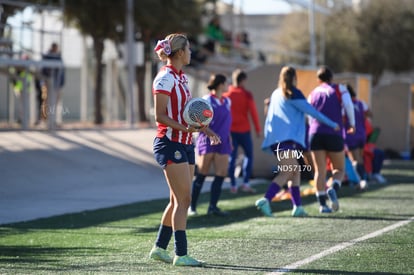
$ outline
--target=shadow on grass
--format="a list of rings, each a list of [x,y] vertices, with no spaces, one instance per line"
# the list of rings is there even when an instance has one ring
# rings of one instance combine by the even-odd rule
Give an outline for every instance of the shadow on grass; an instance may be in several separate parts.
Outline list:
[[[230,215],[225,217],[211,216],[200,212],[199,215],[190,217],[189,218],[188,228],[204,228],[220,226],[226,224],[237,223],[249,219],[260,217],[262,217],[261,213],[254,205],[255,200],[264,194],[269,184],[260,184],[254,187],[259,191],[254,195],[246,195],[244,194],[235,196],[231,194],[226,193],[222,195],[222,200],[235,200],[240,199],[240,196],[245,196],[244,201],[251,201],[248,205],[244,204],[244,207],[239,207],[231,210],[225,209]],[[306,219],[333,219],[350,220],[395,221],[400,221],[411,217],[411,215],[397,215],[391,214],[387,217],[364,216],[358,215],[359,216],[327,214],[309,215]],[[272,202],[271,206],[277,219],[291,219],[291,216],[279,216],[278,212],[290,211],[292,208],[292,204],[290,200],[284,200],[276,202]],[[359,191],[352,188],[353,187],[346,186],[341,189],[339,194],[340,198],[353,197],[357,196],[363,193],[370,192],[386,187],[388,185],[375,185],[375,186],[365,191]],[[302,204],[305,206],[315,204],[316,200],[314,195],[311,195],[302,197]],[[208,205],[209,193],[200,195],[200,202],[207,203]],[[364,198],[364,200],[372,198]],[[384,196],[381,200],[385,200]],[[395,198],[391,197],[391,201]]]
[[[119,274],[126,274],[125,270],[112,262],[84,263],[79,264],[69,261],[65,262],[63,259],[66,257],[74,257],[79,258],[92,256],[97,258],[104,257],[104,254],[101,247],[70,247],[60,248],[54,247],[26,246],[12,246],[0,245],[0,270],[7,265],[6,272],[0,274],[56,274],[62,272],[65,274],[99,274],[106,273],[109,271]],[[108,248],[105,248],[105,253],[108,253]],[[115,249],[110,253],[116,253]]]
[[[154,223],[154,226],[146,226],[136,227],[132,226],[120,227],[128,229],[133,229],[135,233],[144,233],[155,232],[158,228],[157,222],[151,222],[155,219],[159,221],[161,214],[151,218],[151,214],[162,213],[168,202],[167,198],[145,202],[141,202],[96,210],[92,211],[85,211],[78,213],[69,214],[23,222],[1,225],[0,235],[11,234],[16,234],[18,230],[22,233],[29,229],[76,229],[94,226],[107,227],[119,227],[115,225],[107,225],[107,223],[141,217],[144,219],[150,219],[149,225]],[[236,195],[230,194],[227,190],[223,190],[221,201],[225,200],[234,202],[233,209],[225,209],[231,214],[226,217],[214,217],[203,214],[189,218],[188,228],[212,227],[235,223],[254,218],[261,217],[261,214],[254,205],[255,200],[261,197],[265,192],[268,186],[268,182],[254,186],[258,189],[256,194],[249,194],[241,193]],[[386,169],[403,169],[407,171],[408,176],[400,175],[398,177],[394,176],[388,178],[392,184],[402,182],[414,183],[414,179],[409,175],[414,169],[414,162],[404,161],[399,162],[390,164]],[[346,216],[324,215],[310,216],[310,218],[325,219],[323,218],[336,219],[347,219],[384,220],[384,217],[377,218],[373,216]],[[272,207],[279,212],[291,210],[291,201],[286,200],[272,203]],[[339,195],[343,198],[345,197],[358,196],[361,192],[348,186],[342,188]],[[314,204],[316,200],[314,195],[302,197],[303,205]],[[383,185],[377,184],[369,187],[369,189],[363,192],[371,192],[389,186],[390,184]],[[203,193],[200,197],[200,203],[204,203],[208,202],[210,193]],[[407,218],[409,216],[400,216],[394,215],[393,217],[385,218],[391,220],[399,220]],[[402,199],[392,197],[389,199]],[[375,200],[375,197],[367,198]],[[11,229],[10,233],[7,229]]]
[[[0,228],[10,228],[23,230],[26,229],[78,229],[92,226],[96,226],[101,224],[123,220],[140,217],[156,212],[162,212],[166,204],[166,200],[153,200],[155,201],[129,204],[116,207],[104,208],[97,210],[86,211],[56,216],[48,218],[42,218],[30,221],[7,224],[1,225]],[[156,230],[156,228],[140,228],[139,230],[144,233]]]
[[[59,262],[58,258],[62,255],[66,255],[68,254],[78,256],[82,256],[93,253],[94,254],[99,253],[101,250],[97,248],[81,247],[83,248],[61,248],[34,246],[14,246],[0,245],[0,263],[11,263],[9,264],[18,263],[48,263]],[[51,260],[49,255],[54,255],[56,258],[56,260]]]
[[[265,268],[261,267],[233,265],[213,264],[205,264],[202,268],[209,268],[222,270],[243,271],[269,272],[269,273],[273,272],[288,273],[293,274],[297,273],[302,274],[323,274],[328,275],[332,274],[333,275],[337,274],[346,275],[380,275],[384,274],[391,275],[396,275],[399,273],[381,272],[358,272],[352,271],[334,270],[312,269],[294,269],[272,268]]]

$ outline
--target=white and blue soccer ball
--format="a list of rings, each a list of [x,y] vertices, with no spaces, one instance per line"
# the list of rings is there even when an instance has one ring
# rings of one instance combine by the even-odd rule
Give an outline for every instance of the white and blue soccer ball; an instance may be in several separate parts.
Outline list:
[[[204,127],[209,125],[213,119],[214,113],[213,109],[210,103],[206,100],[202,98],[191,98],[187,103],[183,111],[183,117],[186,123],[191,126],[196,127]]]

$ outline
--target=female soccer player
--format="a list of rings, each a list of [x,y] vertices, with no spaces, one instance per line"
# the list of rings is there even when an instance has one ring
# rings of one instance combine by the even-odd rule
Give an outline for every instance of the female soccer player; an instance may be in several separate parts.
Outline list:
[[[320,213],[330,213],[339,209],[339,203],[337,198],[337,194],[344,176],[345,157],[344,150],[344,140],[342,131],[335,131],[311,118],[310,123],[309,132],[311,153],[315,169],[314,178],[317,190],[316,195],[320,205],[319,209]],[[308,100],[315,108],[337,123],[343,130],[343,122],[342,107],[345,109],[350,127],[347,131],[348,135],[354,133],[355,129],[355,116],[352,101],[349,93],[344,85],[339,85],[332,83],[333,75],[332,71],[326,66],[321,66],[317,72],[319,84],[310,94]],[[326,184],[327,170],[327,158],[329,158],[332,165],[332,176]],[[326,203],[326,193],[332,203],[330,209]],[[325,192],[326,186],[330,187]]]
[[[357,182],[357,188],[362,190],[367,188],[367,174],[365,170],[363,155],[364,148],[366,141],[366,136],[365,121],[369,115],[370,111],[368,105],[363,101],[358,99],[356,93],[350,84],[347,84],[346,86],[351,98],[354,105],[355,117],[355,133],[350,134],[346,134],[345,142],[347,149],[347,155],[352,163],[352,164],[356,166],[356,171],[359,176],[359,182]],[[346,120],[346,124],[348,128],[348,123]]]
[[[209,126],[212,130],[220,136],[222,143],[214,146],[210,145],[209,137],[205,133],[201,132],[197,138],[196,147],[199,155],[198,162],[198,172],[193,183],[191,207],[189,213],[191,215],[197,215],[196,208],[199,195],[206,177],[212,164],[214,164],[215,176],[211,186],[210,202],[207,214],[219,216],[226,216],[229,214],[216,207],[221,194],[222,184],[227,174],[229,160],[229,156],[232,150],[230,130],[231,126],[231,99],[221,96],[226,89],[226,77],[221,74],[216,74],[211,76],[207,87],[210,93],[203,98],[210,102],[213,108],[214,116]]]
[[[201,262],[187,255],[187,239],[186,235],[187,213],[191,199],[191,184],[195,168],[195,154],[192,142],[192,133],[200,130],[188,125],[184,120],[182,114],[185,104],[192,98],[188,86],[188,79],[181,69],[190,63],[191,53],[189,42],[185,35],[176,33],[168,35],[164,40],[159,41],[154,49],[161,61],[168,63],[161,68],[153,82],[154,105],[155,111],[155,120],[157,124],[157,134],[154,140],[153,150],[155,159],[163,169],[170,192],[170,200],[164,211],[156,242],[150,253],[150,258],[170,263],[177,266],[200,266]],[[212,145],[219,144],[221,139],[207,127],[200,129],[208,135]],[[173,234],[175,242],[175,258],[171,258],[166,249]]]

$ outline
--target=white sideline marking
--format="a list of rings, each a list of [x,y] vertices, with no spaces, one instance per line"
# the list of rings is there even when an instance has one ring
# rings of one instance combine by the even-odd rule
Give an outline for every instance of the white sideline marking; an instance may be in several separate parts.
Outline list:
[[[328,255],[339,251],[355,244],[378,236],[390,231],[394,230],[411,222],[414,221],[414,216],[408,219],[391,225],[384,228],[368,234],[350,241],[343,242],[328,249],[312,256],[277,269],[270,273],[267,274],[272,275],[278,275],[293,271],[301,266],[308,264],[314,261],[322,258]]]

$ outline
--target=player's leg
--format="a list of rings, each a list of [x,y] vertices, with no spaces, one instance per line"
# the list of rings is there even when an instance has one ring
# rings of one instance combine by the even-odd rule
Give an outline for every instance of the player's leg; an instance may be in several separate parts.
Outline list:
[[[231,132],[232,142],[232,144],[233,148],[229,158],[228,175],[230,179],[231,185],[231,192],[233,193],[237,193],[237,185],[235,175],[235,168],[238,154],[239,138],[239,134]]]
[[[316,196],[318,201],[320,205],[320,209],[319,209],[321,213],[330,213],[331,209],[327,206],[326,201],[326,175],[327,177],[326,165],[327,165],[326,161],[327,153],[323,150],[312,150],[311,153],[314,166],[314,181],[316,185]]]
[[[215,153],[214,158],[215,176],[211,186],[210,203],[209,202],[208,214],[211,214],[219,216],[226,216],[230,213],[222,211],[218,208],[217,204],[221,195],[222,185],[227,174],[228,168],[228,154],[223,154]]]
[[[209,171],[209,169],[213,160],[213,153],[207,153],[209,154],[199,155],[197,162],[198,168],[198,170],[194,180],[193,181],[192,185],[191,202],[191,206],[189,211],[189,215],[197,215],[196,208],[198,200],[200,194],[206,177]]]
[[[251,193],[255,193],[255,189],[251,188],[249,181],[252,173],[253,163],[253,145],[252,138],[250,132],[245,133],[241,134],[240,144],[244,152],[243,169],[243,180],[242,191]]]
[[[332,210],[336,211],[339,210],[339,204],[337,196],[337,194],[342,184],[342,181],[344,177],[345,173],[344,174],[345,164],[345,155],[344,151],[340,151],[342,152],[328,152],[328,157],[330,158],[332,165],[332,177],[329,183],[328,184],[329,187],[327,191],[328,196],[331,201],[332,205]]]

